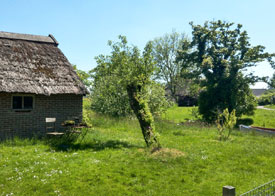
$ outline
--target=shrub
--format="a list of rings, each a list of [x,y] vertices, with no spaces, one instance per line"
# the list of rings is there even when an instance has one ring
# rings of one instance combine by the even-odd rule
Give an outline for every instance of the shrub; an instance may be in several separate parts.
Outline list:
[[[117,117],[133,115],[133,112],[130,106],[129,99],[127,92],[122,89],[119,84],[114,81],[116,81],[115,77],[106,79],[102,78],[102,81],[97,81],[97,85],[95,85],[92,91],[91,96],[92,103],[91,104],[91,109],[96,112],[102,114],[111,115],[109,116]],[[167,99],[166,100],[164,87],[160,83],[152,82],[144,91],[143,95],[146,100],[148,100],[148,104],[151,111],[153,115],[159,115],[172,105]]]
[[[235,110],[233,110],[230,114],[229,112],[227,108],[226,108],[223,112],[219,114],[217,119],[216,122],[217,128],[218,130],[219,140],[227,140],[230,136],[232,130],[236,123],[236,119]]]
[[[271,92],[273,91],[270,92],[262,95],[258,98],[258,104],[260,105],[264,105],[275,104],[275,92]]]

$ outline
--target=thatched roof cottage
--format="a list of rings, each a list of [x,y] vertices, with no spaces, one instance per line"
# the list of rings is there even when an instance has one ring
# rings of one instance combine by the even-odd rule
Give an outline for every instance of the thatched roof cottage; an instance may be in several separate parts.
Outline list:
[[[87,92],[85,87],[75,72],[67,59],[58,47],[58,43],[52,35],[44,36],[0,32],[0,137],[22,136],[41,135],[45,134],[45,118],[56,118],[56,129],[62,129],[61,123],[65,121],[74,118],[82,119],[82,98]]]

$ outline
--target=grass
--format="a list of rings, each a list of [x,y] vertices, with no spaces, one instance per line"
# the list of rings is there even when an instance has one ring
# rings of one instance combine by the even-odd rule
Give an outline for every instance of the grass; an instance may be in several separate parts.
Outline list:
[[[231,140],[224,142],[218,141],[215,127],[209,127],[179,123],[192,118],[189,108],[179,108],[173,107],[161,119],[156,120],[156,126],[160,136],[160,141],[164,148],[171,150],[152,154],[145,146],[139,126],[135,119],[125,118],[119,118],[115,119],[97,115],[90,111],[86,111],[93,126],[83,141],[78,141],[64,150],[48,145],[42,140],[26,140],[16,139],[12,141],[7,141],[0,144],[0,195],[108,195],[173,195],[204,196],[221,195],[222,186],[229,185],[237,187],[238,194],[249,190],[274,178],[275,168],[275,138],[254,133],[244,133],[234,130]],[[264,117],[266,110],[257,110],[254,120],[255,124],[260,117]],[[271,117],[268,112],[266,118]]]
[[[257,109],[254,116],[245,116],[242,118],[248,118],[252,119],[253,123],[252,125],[257,126],[265,127],[270,128],[275,128],[275,111],[262,109]]]
[[[272,109],[275,109],[275,104],[271,105],[268,105],[264,106],[264,107]]]
[[[174,106],[169,109],[162,115],[162,119],[171,121],[171,120],[176,123],[178,123],[192,120],[196,120],[197,111],[197,107],[180,107]]]

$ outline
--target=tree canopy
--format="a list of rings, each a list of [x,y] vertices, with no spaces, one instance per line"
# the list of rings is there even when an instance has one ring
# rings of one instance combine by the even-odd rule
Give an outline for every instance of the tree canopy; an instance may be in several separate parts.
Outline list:
[[[199,111],[203,116],[205,120],[212,122],[217,118],[219,112],[223,111],[227,107],[231,113],[235,108],[237,117],[243,114],[253,114],[255,106],[255,101],[248,84],[254,84],[259,78],[251,74],[244,75],[244,72],[247,68],[256,66],[259,62],[268,61],[273,65],[272,57],[275,55],[264,52],[265,47],[260,45],[255,46],[251,46],[247,32],[242,29],[242,25],[239,24],[235,26],[234,23],[223,22],[219,20],[220,21],[206,22],[202,25],[194,25],[191,21],[192,33],[192,41],[190,46],[184,44],[179,54],[177,61],[181,63],[183,70],[188,69],[193,69],[192,76],[196,78],[201,77],[203,78],[202,86],[205,88],[200,94],[199,101]]]
[[[180,64],[176,62],[177,53],[180,48],[184,42],[189,42],[185,35],[175,32],[170,33],[172,34],[165,34],[164,36],[156,38],[152,41],[153,49],[153,56],[156,63],[156,79],[160,80],[165,82],[167,90],[169,91],[169,94],[172,99],[177,102],[177,95],[180,93],[178,92],[183,90],[187,91],[189,81],[185,80],[181,77],[181,68]]]
[[[96,58],[97,62],[97,66],[94,70],[94,79],[95,85],[100,84],[96,81],[103,81],[106,75],[111,78],[116,78],[111,83],[116,83],[115,88],[119,87],[121,89],[117,91],[111,91],[114,93],[113,96],[117,96],[117,93],[127,93],[129,100],[131,108],[139,121],[145,141],[148,147],[154,144],[159,145],[155,132],[154,120],[149,108],[148,103],[148,96],[143,95],[148,92],[147,88],[153,83],[151,79],[154,72],[155,66],[152,55],[152,43],[150,42],[146,45],[142,54],[141,54],[139,49],[135,46],[128,46],[126,37],[122,36],[119,36],[120,42],[115,42],[109,41],[109,45],[111,48],[111,55],[101,55]]]
[[[78,69],[76,65],[73,65],[73,69],[74,69],[81,80],[84,84],[86,88],[87,88],[90,92],[91,88],[92,83],[90,74],[82,70]]]

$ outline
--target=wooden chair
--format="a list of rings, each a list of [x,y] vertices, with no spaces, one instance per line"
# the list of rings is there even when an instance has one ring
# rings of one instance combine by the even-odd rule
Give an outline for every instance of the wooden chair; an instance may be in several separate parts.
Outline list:
[[[60,132],[56,132],[56,118],[47,118],[45,119],[46,123],[46,134],[49,135],[62,135],[65,133]]]
[[[46,123],[46,132],[55,132],[56,130],[56,118],[47,118],[45,119]]]

